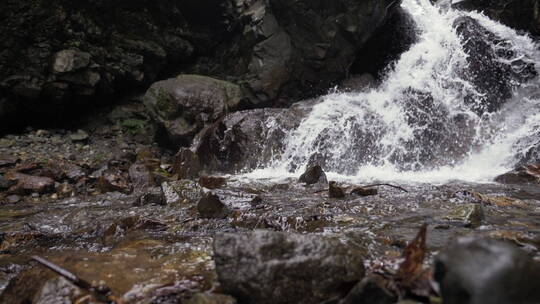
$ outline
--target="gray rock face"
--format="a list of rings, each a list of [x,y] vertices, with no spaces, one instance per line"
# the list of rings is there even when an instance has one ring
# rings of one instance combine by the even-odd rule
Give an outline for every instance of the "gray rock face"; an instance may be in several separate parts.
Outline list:
[[[23,112],[27,120],[62,116],[67,111],[72,111],[92,102],[98,97],[102,99],[120,94],[125,88],[140,89],[155,80],[159,74],[166,70],[179,71],[182,62],[186,62],[200,45],[192,41],[192,26],[183,16],[187,12],[181,3],[167,0],[150,1],[142,0],[136,4],[123,1],[85,0],[74,2],[60,0],[44,1],[24,1],[1,1],[0,6],[0,19],[4,21],[0,26],[0,95],[5,98],[0,103],[0,118],[4,122],[0,128],[6,127],[10,122],[19,123],[22,119],[13,120],[9,114]],[[197,34],[199,41],[212,42],[200,47],[207,49],[219,43],[219,39]],[[207,23],[221,22],[217,17]]]
[[[536,0],[464,0],[453,5],[453,6],[460,9],[481,11],[492,19],[497,20],[511,27],[518,29],[527,31],[534,35],[540,35],[540,1]]]
[[[523,83],[536,77],[537,73],[535,68],[533,59],[525,57],[513,50],[510,43],[490,32],[479,24],[476,20],[470,17],[461,17],[455,21],[454,26],[457,32],[464,37],[464,48],[469,55],[467,58],[469,67],[465,73],[465,77],[471,81],[483,96],[481,101],[475,109],[478,113],[491,112],[498,110],[512,95],[512,91],[516,84]],[[475,104],[475,100],[470,100],[471,104]],[[497,48],[492,46],[497,44]],[[504,61],[511,62],[506,64]]]
[[[362,1],[340,0],[335,1],[313,0],[290,1],[286,0],[272,0],[268,1],[237,1],[239,19],[244,21],[244,35],[250,38],[252,44],[250,56],[241,61],[239,72],[247,74],[248,86],[260,101],[279,99],[284,103],[307,98],[323,93],[330,87],[344,78],[343,71],[353,63],[357,52],[385,21],[389,11],[397,1],[388,0],[382,1],[374,0]],[[232,66],[238,66],[238,62],[231,62]],[[284,97],[290,100],[284,102]]]
[[[501,304],[505,303],[524,304],[540,303],[540,264],[536,262],[525,253],[514,246],[500,241],[489,239],[462,238],[445,250],[436,258],[435,267],[435,279],[440,283],[444,304]]]
[[[343,297],[364,275],[363,259],[361,253],[345,245],[338,240],[316,235],[308,235],[292,234],[259,230],[248,234],[225,234],[217,235],[214,240],[214,251],[216,268],[220,282],[225,292],[234,296],[241,303],[317,303],[338,297]]]
[[[311,107],[311,103],[299,103],[288,109],[261,109],[241,111],[230,114],[203,130],[195,137],[193,146],[191,148],[197,155],[200,161],[204,165],[206,170],[233,173],[245,169],[253,169],[268,162],[275,155],[280,155],[285,147],[284,139],[289,130],[296,128]]]

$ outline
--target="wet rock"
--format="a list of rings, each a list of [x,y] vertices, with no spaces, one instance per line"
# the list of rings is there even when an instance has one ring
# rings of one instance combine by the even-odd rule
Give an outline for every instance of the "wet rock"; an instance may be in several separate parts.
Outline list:
[[[5,289],[0,295],[0,303],[21,304],[34,303],[34,298],[40,291],[45,284],[51,279],[57,276],[51,271],[42,267],[35,267],[22,272],[9,282],[9,283]]]
[[[251,204],[255,206],[260,205],[263,201],[263,200],[260,196],[256,196],[251,200]]]
[[[153,187],[155,188],[150,188],[144,191],[137,199],[134,204],[135,206],[154,205],[166,205],[167,203],[165,196],[161,188],[159,187]]]
[[[223,177],[213,176],[201,176],[199,179],[199,184],[203,187],[210,189],[216,189],[222,187],[227,184],[227,179]]]
[[[505,0],[494,0],[490,1],[480,0],[467,0],[463,1],[457,2],[452,6],[460,9],[481,11],[492,19],[499,21],[513,28],[527,31],[534,35],[540,35],[540,2],[537,0],[509,1]]]
[[[194,295],[191,299],[186,302],[186,304],[235,304],[238,302],[233,297],[225,295],[210,293],[199,293]]]
[[[83,130],[78,130],[77,132],[70,135],[70,139],[74,142],[83,142],[87,141],[89,137],[88,133]]]
[[[523,83],[536,77],[537,73],[534,64],[534,60],[526,56],[515,51],[511,42],[505,40],[497,36],[479,24],[479,22],[471,17],[460,17],[454,23],[457,32],[465,38],[463,48],[468,52],[467,60],[469,64],[469,68],[464,72],[464,76],[472,82],[480,95],[476,96],[467,96],[466,98],[478,113],[493,112],[499,109],[512,95],[512,91],[519,83]],[[492,45],[497,45],[497,48],[493,48]]]
[[[130,192],[130,186],[128,181],[128,177],[126,173],[118,169],[119,168],[112,168],[108,168],[102,171],[98,178],[97,183],[99,190],[103,192],[111,192],[116,191],[126,193]]]
[[[328,89],[343,79],[343,68],[352,66],[358,53],[370,38],[377,34],[377,29],[383,26],[388,16],[395,8],[394,1],[371,1],[353,2],[349,1],[317,2],[303,0],[292,3],[282,0],[272,0],[267,2],[256,1],[246,2],[239,6],[238,12],[244,30],[242,40],[247,47],[230,53],[236,54],[240,53],[248,54],[240,59],[236,56],[226,59],[231,68],[249,77],[245,77],[246,87],[257,99],[257,104],[289,104],[293,101],[312,97],[326,93]]]
[[[476,228],[476,227],[480,226],[485,217],[483,208],[481,204],[475,203],[470,204],[466,204],[460,205],[456,207],[448,213],[444,218],[451,221],[457,221],[461,223],[466,227]]]
[[[540,183],[540,164],[536,164],[534,165],[525,165],[504,174],[500,175],[495,178],[495,181],[500,183],[507,184],[536,184]]]
[[[173,187],[170,182],[163,182],[161,186],[162,191],[164,195],[165,201],[167,205],[168,205],[180,202],[180,197],[176,191]]]
[[[186,203],[195,203],[200,200],[204,193],[203,189],[201,187],[197,182],[190,180],[180,180],[178,181],[170,182],[170,184],[174,190],[179,196],[180,200]]]
[[[59,198],[63,198],[70,197],[75,195],[76,191],[72,185],[66,182],[65,182],[56,186],[55,189],[56,193]]]
[[[283,141],[288,131],[298,126],[302,118],[311,107],[311,103],[305,102],[288,109],[259,109],[236,112],[228,115],[211,126],[206,128],[198,134],[194,141],[192,148],[207,171],[217,171],[223,173],[234,173],[244,169],[247,170],[252,169],[271,160],[274,155],[278,155],[284,151],[285,147]]]
[[[444,250],[436,257],[434,277],[440,285],[444,304],[514,303],[519,304],[531,304],[540,302],[540,264],[516,247],[507,243],[491,239],[460,238],[448,248]]]
[[[175,156],[174,164],[172,170],[173,174],[177,174],[180,179],[185,179],[196,178],[199,174],[202,169],[201,163],[199,159],[199,156],[189,149],[185,148],[181,148]]]
[[[145,95],[144,102],[150,113],[162,132],[165,141],[177,147],[190,145],[193,137],[206,125],[212,123],[227,113],[238,108],[243,98],[243,93],[239,86],[228,82],[200,75],[181,75],[177,77],[157,82],[153,84]]]
[[[319,183],[322,184],[327,184],[328,182],[326,175],[321,166],[317,165],[310,167],[300,176],[299,181],[299,182],[304,183],[308,185]]]
[[[63,73],[72,72],[84,68],[88,66],[90,62],[91,55],[88,53],[75,50],[62,50],[54,55],[53,71],[56,73]]]
[[[10,180],[4,177],[4,175],[0,175],[0,191],[5,190],[16,184],[16,181],[12,180]]]
[[[48,177],[36,176],[29,175],[21,173],[13,172],[9,172],[4,176],[9,179],[17,181],[17,183],[8,190],[12,193],[24,194],[35,193],[39,193],[41,194],[53,191],[55,183],[54,180]]]
[[[150,169],[144,164],[136,163],[131,165],[129,169],[129,177],[131,181],[133,189],[136,192],[143,191],[147,188],[155,186],[155,182],[154,177]]]
[[[396,302],[396,296],[392,294],[387,290],[383,287],[383,283],[378,281],[376,277],[366,277],[360,282],[354,286],[354,287],[344,299],[339,302],[339,304],[392,304]]]
[[[19,158],[15,156],[4,155],[0,155],[0,168],[2,167],[15,165],[19,160]]]
[[[77,298],[83,295],[83,291],[67,280],[62,277],[55,277],[55,278],[48,280],[39,291],[36,295],[32,303],[39,304],[49,304],[58,303],[67,304],[76,303]]]
[[[356,75],[346,79],[340,84],[339,89],[346,92],[351,91],[357,92],[361,91],[365,91],[376,86],[376,81],[374,77],[370,74]]]
[[[364,275],[364,271],[362,254],[356,250],[345,245],[337,239],[311,234],[305,235],[258,230],[247,234],[218,234],[214,240],[214,249],[216,269],[220,283],[226,293],[234,296],[241,303],[317,303],[334,298],[343,297]]]
[[[330,199],[331,198],[344,198],[345,196],[345,191],[340,186],[339,187],[335,181],[330,181],[329,183],[329,187],[328,191]]]
[[[6,197],[7,203],[13,204],[18,202],[21,201],[21,197],[15,194],[14,195],[10,195]]]
[[[378,190],[375,188],[356,187],[351,191],[351,195],[366,196],[378,195]]]
[[[197,210],[200,216],[204,218],[222,218],[226,217],[228,212],[227,207],[223,204],[218,196],[212,193],[208,193],[201,197],[197,204]]]

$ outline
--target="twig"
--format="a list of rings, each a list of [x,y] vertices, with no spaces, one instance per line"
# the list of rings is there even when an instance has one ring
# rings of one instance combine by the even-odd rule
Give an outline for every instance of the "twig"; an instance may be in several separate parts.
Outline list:
[[[352,185],[352,186],[342,188],[345,190],[349,190],[351,188],[358,187],[367,188],[379,186],[386,186],[401,190],[408,193],[409,191],[399,186],[394,185],[386,183],[381,183],[377,184],[374,184],[362,186],[356,186]],[[321,190],[313,192],[313,194],[317,194],[328,191],[328,189],[324,189],[322,190]]]
[[[121,302],[118,298],[114,297],[111,293],[111,289],[106,286],[95,286],[88,282],[80,278],[71,272],[45,259],[38,256],[32,256],[31,258],[40,264],[48,268],[61,276],[65,278],[78,287],[89,291],[95,295],[97,300],[107,303],[116,303],[120,304]]]
[[[381,183],[379,184],[375,184],[363,186],[361,186],[367,188],[371,187],[382,186],[386,186],[398,189],[408,193],[409,192],[405,189],[399,186],[394,185],[385,183]]]

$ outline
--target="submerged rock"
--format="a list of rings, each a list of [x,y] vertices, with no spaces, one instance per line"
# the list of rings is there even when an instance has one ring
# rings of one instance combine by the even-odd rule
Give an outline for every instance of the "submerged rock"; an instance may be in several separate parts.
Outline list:
[[[40,290],[35,297],[32,303],[39,304],[51,304],[55,303],[62,304],[67,304],[76,303],[77,298],[83,295],[83,291],[79,288],[64,278],[62,277],[55,277],[55,278],[48,280]]]
[[[317,303],[330,299],[343,297],[364,275],[363,254],[335,239],[314,234],[305,235],[258,230],[247,234],[218,234],[214,240],[214,249],[216,268],[219,280],[225,292],[237,298],[240,303],[259,303],[263,304],[296,303]]]
[[[436,257],[434,278],[439,282],[444,304],[474,304],[497,303],[531,304],[540,302],[540,264],[536,262],[524,252],[511,244],[491,239],[461,238],[444,250]]]
[[[321,166],[317,165],[305,169],[307,170],[299,177],[299,182],[304,183],[307,185],[315,184],[319,183],[322,184],[326,184],[328,183],[326,175]]]
[[[457,221],[461,223],[466,227],[476,228],[476,227],[480,226],[485,217],[483,208],[480,203],[472,203],[470,204],[463,204],[456,207],[449,212],[444,218],[450,221]]]

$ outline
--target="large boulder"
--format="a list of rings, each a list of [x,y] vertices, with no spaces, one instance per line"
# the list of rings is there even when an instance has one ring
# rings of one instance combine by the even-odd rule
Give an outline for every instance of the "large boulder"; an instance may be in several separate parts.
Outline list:
[[[472,82],[479,93],[474,96],[467,96],[466,98],[470,103],[476,112],[480,113],[497,111],[512,95],[512,90],[537,76],[534,59],[530,58],[525,54],[521,54],[515,50],[511,42],[504,39],[491,32],[485,28],[476,20],[470,17],[465,16],[459,18],[454,22],[454,26],[459,34],[463,36],[464,42],[463,46],[468,55],[467,59],[469,66],[464,72],[464,78]]]
[[[534,35],[540,35],[540,0],[465,0],[456,3],[453,6],[460,9],[481,11],[492,19],[497,20],[511,27],[518,29],[527,31]]]
[[[540,303],[540,264],[513,245],[493,239],[462,238],[440,253],[435,262],[435,279],[439,282],[444,304],[459,304],[504,303],[527,304]]]
[[[208,77],[197,75],[180,75],[180,76],[154,83],[147,92],[144,98],[144,102],[153,119],[158,125],[158,129],[161,133],[161,139],[175,146],[188,146],[193,138],[204,126],[214,122],[229,112],[237,109],[244,97],[240,87],[232,83]]]
[[[241,303],[270,303],[274,304],[285,303],[318,303],[328,300],[343,297],[364,276],[363,253],[345,245],[337,239],[316,235],[303,235],[259,230],[248,234],[221,234],[216,236],[214,242],[214,254],[218,278],[225,292],[234,296]]]
[[[282,154],[285,148],[285,138],[289,131],[295,129],[311,108],[312,102],[298,103],[288,109],[260,109],[240,111],[228,115],[201,131],[195,138],[191,148],[207,171],[214,171],[234,173],[243,169],[250,170],[266,164],[274,157]]]

